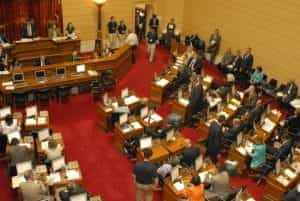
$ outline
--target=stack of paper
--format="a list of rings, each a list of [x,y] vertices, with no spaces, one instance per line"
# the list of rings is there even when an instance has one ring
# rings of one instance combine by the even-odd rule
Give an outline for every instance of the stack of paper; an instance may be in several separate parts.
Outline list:
[[[165,87],[169,82],[169,81],[163,78],[158,81],[156,81],[156,85],[161,87]]]
[[[23,43],[32,42],[33,40],[34,39],[23,38],[20,40],[16,41],[16,43]]]
[[[6,85],[5,90],[14,90],[16,88],[13,86],[7,86]]]
[[[179,101],[180,104],[186,107],[187,105],[188,107],[189,101],[188,99],[180,98]]]
[[[264,121],[264,123],[262,127],[262,128],[264,131],[270,133],[275,127],[277,125],[268,118],[267,117]]]
[[[59,172],[55,173],[51,173],[48,177],[47,175],[47,182],[50,186],[51,185],[55,183],[57,183],[61,181],[61,177]]]
[[[228,106],[227,106],[230,110],[235,111],[237,110],[237,106],[236,106],[232,104],[228,104]]]
[[[11,81],[7,81],[9,82],[2,82],[2,86],[12,86],[13,84],[13,82]]]
[[[45,117],[38,117],[38,125],[45,125],[47,122],[47,118]]]
[[[25,122],[25,125],[29,126],[30,125],[36,125],[36,123],[37,123],[35,118],[27,118]]]
[[[184,183],[182,182],[177,182],[173,184],[174,188],[178,191],[180,191],[184,190]]]
[[[23,175],[21,176],[16,176],[12,177],[12,181],[11,184],[12,182],[12,187],[13,189],[18,188],[19,188],[19,187],[22,182],[26,182],[26,180],[24,176]]]
[[[66,174],[69,181],[70,180],[80,179],[80,175],[78,171],[76,170],[67,170]]]
[[[211,76],[207,76],[203,78],[203,81],[208,82],[206,83],[211,83],[213,79]]]
[[[136,122],[131,123],[132,127],[135,129],[142,129],[143,128],[141,124],[140,123],[136,121]]]
[[[139,97],[138,99],[137,97],[133,95],[124,99],[124,103],[127,105],[130,105],[135,103],[139,101]]]

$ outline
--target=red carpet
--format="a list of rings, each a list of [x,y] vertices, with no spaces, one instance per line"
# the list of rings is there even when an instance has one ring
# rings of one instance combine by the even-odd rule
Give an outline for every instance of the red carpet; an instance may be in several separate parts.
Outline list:
[[[87,190],[96,195],[101,194],[105,201],[135,201],[134,187],[131,172],[133,164],[115,150],[112,145],[112,135],[104,132],[96,126],[97,117],[96,110],[96,105],[88,94],[73,96],[68,104],[58,104],[55,102],[51,103],[49,107],[51,126],[54,131],[62,132],[66,147],[66,154],[67,160],[78,160],[83,174],[83,184]],[[146,48],[142,44],[138,51],[138,62],[133,67],[131,71],[118,83],[117,88],[111,93],[118,96],[121,88],[127,87],[136,91],[139,96],[149,96],[150,83],[153,78],[154,72],[160,72],[164,67],[169,57],[167,51],[161,48],[157,49],[155,63],[151,64],[147,63]],[[16,194],[9,188],[10,183],[6,174],[6,164],[0,164],[0,201],[16,201]],[[256,187],[252,181],[248,179],[242,179],[237,177],[232,179],[233,186],[248,185],[248,190],[258,201],[262,200],[262,196],[263,188]],[[170,101],[166,101],[159,109],[159,113],[164,116],[170,113],[172,108]],[[183,134],[194,141],[198,138],[195,130],[190,128],[183,128]],[[212,66],[206,66],[206,71],[215,77],[221,82],[223,78],[219,72]],[[160,201],[159,195],[156,195],[155,201]]]

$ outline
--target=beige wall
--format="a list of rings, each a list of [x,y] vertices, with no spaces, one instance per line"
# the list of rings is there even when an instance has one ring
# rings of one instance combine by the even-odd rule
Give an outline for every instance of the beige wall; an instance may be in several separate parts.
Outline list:
[[[269,0],[254,0],[250,1],[238,0],[189,0],[185,1],[184,18],[184,31],[188,33],[198,33],[207,40],[211,32],[217,27],[220,29],[222,36],[222,51],[230,46],[235,49],[240,48],[244,51],[247,46],[252,47],[255,58],[255,65],[262,65],[269,75],[283,81],[294,79],[300,84],[300,72],[299,68],[300,60],[300,37],[298,37],[300,30],[300,0],[287,0],[283,1]]]

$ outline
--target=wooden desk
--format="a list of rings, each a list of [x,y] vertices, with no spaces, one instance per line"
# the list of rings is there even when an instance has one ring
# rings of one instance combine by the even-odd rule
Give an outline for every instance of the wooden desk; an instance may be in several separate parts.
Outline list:
[[[65,58],[71,58],[73,51],[80,52],[80,39],[72,40],[61,40],[55,41],[49,38],[39,38],[39,40],[35,40],[27,42],[21,42],[17,41],[13,43],[11,49],[9,57],[17,59],[25,67],[31,66],[34,59],[38,59],[42,55],[46,56],[48,60],[52,63],[59,63],[67,60]]]
[[[28,119],[25,119],[24,128],[24,130],[28,132],[28,131],[39,130],[46,128],[49,128],[49,117],[47,116],[39,116],[35,118],[34,118],[36,123],[35,124],[27,123]],[[41,119],[43,119],[43,122],[40,122]]]
[[[166,160],[169,156],[169,154],[168,150],[165,149],[164,146],[160,145],[153,145],[152,148],[153,155],[152,156],[150,159],[151,162],[161,162]],[[144,155],[142,150],[138,149],[137,152],[137,160],[142,161],[140,160],[144,160]]]
[[[101,101],[97,106],[98,121],[97,122],[99,127],[107,131],[111,130],[112,125],[110,125],[110,121],[113,110],[114,109],[110,106],[105,106]]]
[[[176,98],[173,102],[173,106],[172,110],[174,114],[175,113],[181,116],[183,121],[184,122],[185,122],[186,112],[187,106],[189,106],[182,103],[177,99]],[[187,101],[189,100],[184,99]]]
[[[113,136],[113,143],[116,149],[121,152],[123,153],[124,151],[124,144],[126,140],[132,136],[141,135],[143,134],[144,130],[143,126],[137,121],[132,123],[135,124],[136,124],[140,126],[141,127],[136,127],[132,126],[132,129],[127,131],[125,131],[120,127],[119,123],[116,123]]]
[[[140,120],[140,121],[144,127],[158,127],[163,125],[163,118],[161,116],[156,113],[155,113],[151,115],[150,122],[149,121],[149,117],[147,117],[143,119]],[[154,121],[153,115],[156,115],[154,116],[158,115],[157,117],[161,117],[159,119],[155,120]]]
[[[171,153],[169,154],[177,154],[184,150],[185,148],[185,144],[184,142],[185,138],[181,136],[177,137],[176,137],[175,141],[167,142],[166,141],[162,142],[162,144],[165,148],[167,150]]]

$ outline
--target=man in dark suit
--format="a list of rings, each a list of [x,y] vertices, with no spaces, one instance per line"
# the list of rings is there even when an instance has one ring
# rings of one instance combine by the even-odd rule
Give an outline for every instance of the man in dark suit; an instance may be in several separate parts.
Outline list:
[[[234,60],[232,64],[232,71],[235,75],[239,72],[240,72],[241,67],[243,59],[242,58],[240,49],[239,51],[238,49],[234,58]]]
[[[300,201],[300,182],[298,182],[297,186],[288,192],[285,196],[283,200],[284,201]]]
[[[219,33],[219,30],[217,29],[215,29],[215,32],[211,35],[209,40],[209,44],[207,48],[207,52],[210,53],[210,62],[213,63],[217,54],[218,54],[220,46],[221,41],[221,37]]]
[[[27,20],[22,24],[21,29],[21,37],[24,38],[32,38],[36,37],[37,33],[36,28],[34,24],[34,20],[29,19]]]
[[[191,146],[191,144],[190,140],[186,140],[185,143],[185,147],[187,148],[183,150],[180,161],[181,165],[191,167],[194,163],[197,158],[200,154],[200,149],[199,147],[195,145],[196,146]]]
[[[150,20],[149,23],[149,27],[152,28],[156,33],[158,30],[159,24],[159,20],[155,14],[154,14]]]
[[[187,66],[191,72],[196,72],[197,74],[201,74],[202,66],[203,66],[202,59],[195,51],[193,51],[193,55],[191,59],[188,62]]]
[[[254,58],[251,52],[252,51],[251,48],[247,48],[246,52],[245,53],[242,58],[241,71],[246,72],[248,74],[250,73],[253,65],[254,59]]]
[[[62,201],[70,201],[70,197],[76,195],[84,193],[88,193],[87,192],[81,185],[76,183],[70,182],[69,184],[68,182],[67,189],[60,192],[59,191],[59,196],[61,200]]]
[[[296,84],[292,81],[291,81],[289,82],[288,82],[282,92],[283,94],[283,99],[282,99],[284,103],[288,103],[297,97],[298,92],[298,88]]]
[[[225,120],[225,116],[221,115],[220,115],[218,119],[219,120],[214,120],[210,122],[210,125],[208,133],[208,137],[206,142],[207,154],[209,156],[213,163],[216,163],[217,161],[217,157],[222,147],[222,137],[223,135],[222,126]]]
[[[239,133],[241,132],[243,128],[243,124],[242,124],[240,119],[239,118],[235,118],[234,120],[233,118],[233,123],[231,128],[230,128],[224,133],[224,137],[229,140],[234,141]]]
[[[116,35],[118,26],[116,21],[115,20],[114,16],[112,16],[111,15],[110,20],[107,25],[108,31],[109,40],[110,46],[111,49],[115,49],[116,47],[117,38]]]

